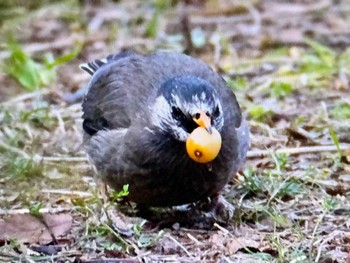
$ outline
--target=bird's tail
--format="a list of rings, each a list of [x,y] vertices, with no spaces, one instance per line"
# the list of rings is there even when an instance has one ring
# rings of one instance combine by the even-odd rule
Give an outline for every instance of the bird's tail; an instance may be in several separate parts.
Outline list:
[[[84,63],[79,65],[80,69],[84,70],[85,71],[91,75],[93,75],[98,69],[102,67],[106,64],[110,63],[132,55],[135,54],[134,52],[130,51],[125,51],[117,54],[112,54],[103,59],[99,59],[91,61],[87,63]]]

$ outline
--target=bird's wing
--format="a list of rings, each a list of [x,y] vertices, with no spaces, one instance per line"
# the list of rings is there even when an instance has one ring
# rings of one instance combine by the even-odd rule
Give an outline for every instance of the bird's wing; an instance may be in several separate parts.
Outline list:
[[[128,74],[125,74],[126,69],[123,63],[123,59],[133,55],[134,53],[128,52],[124,52],[116,55],[111,55],[106,58],[101,60],[97,60],[81,65],[80,67],[93,76],[87,88],[87,92],[82,105],[83,111],[83,129],[88,135],[92,135],[101,130],[119,129],[128,128],[131,122],[129,112],[130,97],[128,92],[130,79]]]

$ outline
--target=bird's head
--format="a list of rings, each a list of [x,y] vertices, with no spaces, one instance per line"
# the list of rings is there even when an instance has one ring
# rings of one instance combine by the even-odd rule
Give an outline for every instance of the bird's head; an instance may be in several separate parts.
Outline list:
[[[221,102],[214,87],[209,83],[203,79],[191,76],[183,76],[173,78],[165,82],[160,88],[153,107],[152,108],[152,122],[158,129],[179,141],[186,142],[187,150],[190,157],[198,162],[209,162],[217,156],[221,146],[221,139],[220,132],[224,124],[224,117]],[[215,153],[210,152],[214,149]]]

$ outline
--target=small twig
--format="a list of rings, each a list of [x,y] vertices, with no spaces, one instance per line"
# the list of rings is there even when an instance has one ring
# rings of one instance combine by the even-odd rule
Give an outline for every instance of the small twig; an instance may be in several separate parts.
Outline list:
[[[43,214],[44,213],[58,213],[66,211],[71,211],[77,208],[80,208],[77,206],[70,206],[68,207],[47,208],[41,208],[39,211],[39,213]],[[0,209],[0,215],[7,215],[24,214],[29,214],[30,212],[30,210],[26,208],[22,208],[24,209]]]
[[[277,136],[275,131],[273,131],[273,129],[268,125],[264,123],[259,122],[251,120],[250,119],[249,124],[250,126],[257,127],[261,129],[262,129],[268,133],[268,136],[272,138],[275,138]]]
[[[189,233],[187,233],[188,238],[195,242],[197,246],[198,245],[201,245],[203,243],[201,242],[192,235]]]
[[[338,151],[337,147],[334,145],[326,145],[324,146],[311,146],[291,148],[283,148],[275,150],[271,149],[265,150],[256,150],[248,151],[247,156],[248,158],[252,158],[263,157],[268,156],[274,153],[276,154],[287,153],[285,154],[295,155],[309,153],[330,152],[334,152]],[[339,146],[342,151],[346,150],[350,150],[350,144],[340,144]]]
[[[112,234],[126,247],[130,246],[129,245],[129,243],[118,233],[111,227],[108,224],[104,223],[103,226],[109,230],[111,234]]]
[[[218,228],[220,230],[226,234],[227,234],[232,237],[236,237],[225,228],[221,226],[217,223],[214,223],[214,226]]]
[[[179,246],[189,257],[193,257],[192,256],[186,248],[181,244],[173,237],[170,235],[166,235],[166,236]]]
[[[325,244],[332,240],[333,239],[337,236],[341,234],[343,234],[343,232],[338,230],[336,230],[332,232],[328,237],[324,239],[322,237],[322,243],[318,246],[318,250],[317,255],[315,259],[315,262],[318,262],[321,256],[322,250]],[[317,242],[315,242],[314,244],[315,246]],[[347,231],[346,234],[349,234]]]
[[[326,210],[323,210],[322,214],[319,216],[314,227],[311,238],[310,247],[310,252],[309,250],[310,255],[309,255],[310,257],[310,261],[312,258],[312,252],[315,245],[314,242],[316,234],[317,231],[327,212]],[[317,260],[314,262],[318,262]]]
[[[87,162],[88,160],[88,158],[86,157],[68,157],[70,156],[64,157],[57,157],[44,156],[40,157],[42,161],[47,162]]]
[[[253,20],[251,14],[247,14],[230,16],[221,15],[222,12],[215,14],[203,14],[203,11],[200,15],[196,14],[191,18],[191,22],[195,25],[201,25],[224,24],[232,24],[247,23]],[[277,7],[281,10],[278,12],[266,12],[262,14],[260,19],[264,21],[269,20],[277,19],[277,16],[284,15],[288,16],[289,15],[299,16],[306,15],[310,13],[315,13],[326,8],[331,5],[331,1],[327,0],[322,1],[315,4],[306,5],[306,7],[298,8],[291,8],[288,6],[282,10],[281,7],[283,5]]]
[[[37,97],[38,96],[44,95],[50,92],[49,90],[39,90],[35,92],[22,94],[9,100],[2,102],[0,105],[7,106],[14,105],[19,102],[20,102]]]
[[[305,5],[299,6],[300,7],[296,6],[293,8],[289,8],[291,7],[284,5],[285,7],[284,9],[282,3],[279,7],[279,15],[305,15],[311,13],[316,13],[326,9],[327,8],[332,5],[332,1],[328,0],[324,0],[320,1],[315,1],[315,3]],[[268,18],[269,14],[267,14]]]
[[[245,58],[235,60],[232,65],[233,67],[237,67],[245,65],[256,66],[260,66],[263,64],[292,64],[298,62],[298,60],[294,58],[284,57],[276,57],[268,58],[262,57],[264,58],[251,58],[243,59]]]
[[[7,144],[0,139],[0,148],[2,148],[6,150],[22,156],[23,157],[27,159],[32,159],[39,162],[41,161],[48,162],[88,162],[88,158],[86,157],[66,157],[68,156],[63,157],[59,157],[41,156],[37,154],[36,154],[32,157],[25,152],[17,148],[11,146]]]
[[[41,192],[43,193],[56,194],[69,195],[73,195],[81,197],[91,197],[94,195],[92,194],[87,192],[79,191],[74,191],[63,189],[42,189]]]
[[[245,22],[248,22],[252,20],[251,16],[247,14],[243,15],[229,16],[221,16],[223,15],[211,17],[207,16],[193,16],[191,19],[191,23],[192,23],[197,26],[203,26],[215,24],[221,24],[219,25],[226,24],[232,24],[232,25]]]
[[[39,42],[41,43],[36,42],[25,45],[23,48],[26,53],[31,54],[38,52],[45,52],[51,50],[58,50],[66,48],[70,48],[78,43],[82,43],[87,44],[92,43],[99,40],[102,41],[106,40],[109,36],[108,34],[102,33],[96,34],[96,33],[92,36],[94,37],[89,37],[85,38],[84,36],[80,35],[73,35],[69,37],[65,38],[57,38],[59,39],[53,42]],[[0,59],[5,59],[9,57],[10,56],[10,52],[6,51],[2,51],[4,52],[0,52]]]
[[[65,125],[61,114],[60,111],[56,110],[54,110],[53,113],[56,117],[58,121],[58,127],[61,133],[64,133],[62,134],[66,133]]]

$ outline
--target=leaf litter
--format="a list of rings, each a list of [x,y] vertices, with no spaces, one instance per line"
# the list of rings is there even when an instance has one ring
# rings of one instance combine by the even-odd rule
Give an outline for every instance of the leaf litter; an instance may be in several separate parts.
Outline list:
[[[22,7],[28,15],[6,0],[0,7],[7,15],[0,27],[2,43],[12,43],[10,39],[16,39],[16,53],[5,45],[0,52],[1,65],[8,74],[0,73],[0,215],[0,261],[114,262],[124,261],[239,262],[349,262],[349,216],[350,212],[349,163],[349,112],[350,36],[348,30],[350,15],[347,1],[255,1],[232,3],[224,1],[128,1],[82,2],[65,0],[56,2],[44,1]],[[222,74],[234,90],[250,125],[252,146],[246,166],[229,184],[224,191],[225,197],[236,206],[235,220],[225,225],[188,224],[179,219],[161,225],[135,217],[127,217],[107,208],[116,206],[98,193],[92,170],[82,150],[80,98],[75,93],[88,82],[88,76],[78,70],[79,63],[131,48],[144,53],[159,49],[185,51],[206,61]],[[6,65],[6,61],[15,61],[22,58],[23,63]],[[20,68],[24,65],[33,73],[29,75]],[[26,93],[24,89],[37,91]]]
[[[11,215],[4,217],[0,223],[0,239],[3,242],[10,239],[15,239],[21,242],[28,243],[34,243],[45,244],[49,243],[53,241],[52,235],[55,237],[59,237],[68,234],[71,229],[72,225],[72,216],[69,214],[64,214],[46,214],[42,215],[42,220],[36,217],[29,214],[17,214]]]

